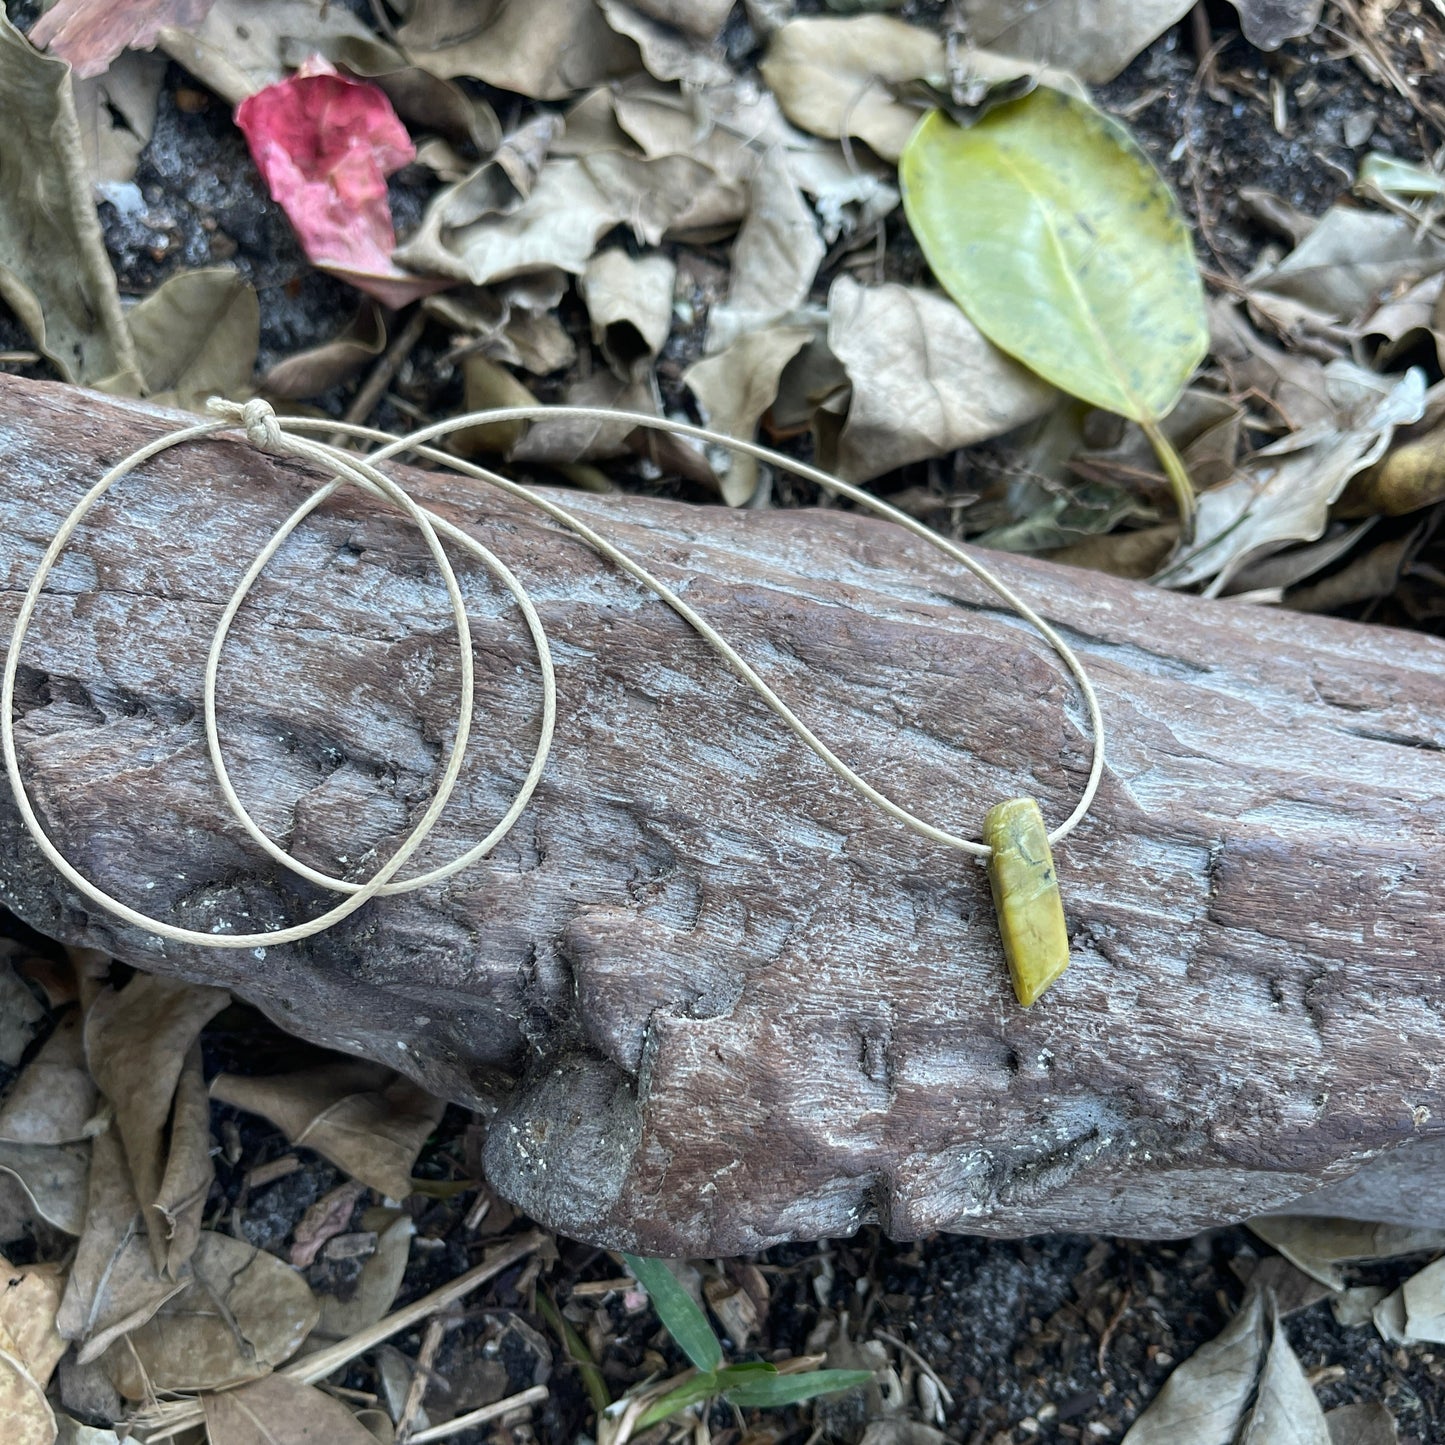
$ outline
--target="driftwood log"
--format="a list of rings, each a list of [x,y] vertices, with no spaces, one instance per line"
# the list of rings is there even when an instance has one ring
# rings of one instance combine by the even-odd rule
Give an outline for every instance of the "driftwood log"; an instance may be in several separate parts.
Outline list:
[[[371,904],[330,933],[265,955],[168,946],[99,912],[62,884],[22,833],[7,788],[0,803],[0,901],[47,934],[103,948],[140,967],[228,987],[300,1035],[399,1067],[436,1092],[492,1113],[485,1161],[495,1187],[540,1219],[578,1237],[676,1255],[738,1251],[880,1223],[893,1235],[1076,1229],[1168,1236],[1282,1206],[1440,1222],[1445,1171],[1445,885],[1445,645],[1429,637],[1175,595],[1020,558],[995,563],[1079,647],[1098,685],[1110,728],[1109,766],[1094,812],[1057,853],[1073,938],[1073,967],[1032,1011],[1012,1001],[982,868],[906,832],[837,783],[669,610],[541,516],[453,476],[407,473],[416,495],[493,546],[531,588],[554,643],[562,698],[557,748],[536,802],[490,860],[443,886]],[[204,649],[240,567],[312,482],[303,470],[225,440],[167,454],[101,504],[59,567],[24,652],[17,716],[23,765],[44,820],[79,867],[138,907],[201,929],[243,931],[309,916],[329,901],[239,841],[204,759],[198,701]],[[995,799],[1030,792],[1056,822],[1077,798],[1090,746],[1075,690],[1042,640],[939,555],[889,525],[836,510],[736,512],[640,498],[567,495],[571,505],[687,594],[859,770],[897,798],[968,832]],[[289,543],[240,615],[221,676],[221,718],[233,775],[265,828],[315,866],[363,877],[425,803],[457,704],[457,666],[444,595],[420,540],[382,505],[343,493]],[[175,422],[170,415],[68,389],[0,378],[0,621],[7,639],[21,590],[60,518],[102,468]],[[468,565],[480,703],[474,755],[428,858],[450,857],[491,825],[523,774],[538,724],[537,668],[513,604]]]

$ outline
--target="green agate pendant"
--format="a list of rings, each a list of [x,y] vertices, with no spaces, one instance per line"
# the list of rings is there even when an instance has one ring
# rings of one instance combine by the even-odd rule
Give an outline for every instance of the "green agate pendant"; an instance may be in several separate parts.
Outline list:
[[[993,850],[987,866],[1003,947],[1018,1001],[1025,1009],[1034,1003],[1069,965],[1069,939],[1045,824],[1035,800],[1018,797],[993,806],[984,822],[983,839]]]

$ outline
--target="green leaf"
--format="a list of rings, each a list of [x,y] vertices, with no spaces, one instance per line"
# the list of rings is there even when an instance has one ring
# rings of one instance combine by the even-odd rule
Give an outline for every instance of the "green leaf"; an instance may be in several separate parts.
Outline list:
[[[725,1399],[741,1408],[762,1408],[792,1405],[821,1395],[868,1384],[873,1378],[873,1372],[862,1370],[818,1370],[795,1374],[777,1374],[765,1376],[727,1391]]]
[[[603,1375],[586,1343],[545,1290],[539,1290],[536,1301],[538,1311],[557,1336],[569,1357],[578,1368],[591,1404],[599,1416],[611,1405],[611,1395]]]
[[[709,1400],[719,1393],[718,1376],[709,1372],[698,1375],[663,1395],[640,1416],[636,1428],[641,1431],[694,1404]]]
[[[938,281],[991,342],[1060,388],[1099,407],[1132,418],[1145,429],[1169,475],[1182,514],[1191,515],[1193,492],[1182,464],[1156,423],[1171,410],[1209,343],[1203,289],[1188,230],[1169,187],[1123,127],[1080,99],[1043,87],[991,111],[967,129],[935,110],[913,132],[899,162],[906,215]]]
[[[744,1385],[760,1377],[769,1377],[778,1375],[777,1366],[768,1361],[751,1361],[732,1364],[717,1371],[716,1375],[719,1391],[725,1391]]]
[[[647,1292],[662,1323],[694,1366],[704,1372],[713,1372],[722,1364],[722,1349],[701,1308],[662,1261],[624,1254],[625,1263]]]

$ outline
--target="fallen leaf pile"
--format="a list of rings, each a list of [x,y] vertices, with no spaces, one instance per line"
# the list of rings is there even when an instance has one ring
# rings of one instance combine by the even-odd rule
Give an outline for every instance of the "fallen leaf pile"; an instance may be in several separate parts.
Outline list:
[[[212,392],[305,406],[376,368],[346,414],[364,421],[425,335],[440,352],[437,385],[459,373],[447,405],[479,408],[549,399],[701,419],[724,433],[803,447],[849,480],[876,480],[918,515],[990,544],[1250,601],[1338,609],[1396,592],[1419,621],[1441,605],[1411,580],[1445,471],[1438,343],[1445,248],[1433,229],[1442,191],[1434,172],[1382,152],[1363,156],[1357,189],[1317,220],[1266,194],[1251,201],[1291,232],[1246,275],[1208,274],[1208,314],[1192,239],[1172,192],[1126,132],[1088,99],[1185,13],[1179,1],[1080,0],[1066,9],[969,0],[935,29],[855,4],[799,18],[791,5],[609,0],[423,0],[366,21],[348,7],[283,0],[156,0],[128,6],[57,0],[26,38],[7,21],[0,32],[0,99],[19,122],[3,142],[18,159],[0,172],[0,294],[63,378],[195,409]],[[174,270],[149,296],[123,302],[96,220],[96,202],[147,215],[134,175],[164,83],[163,53],[227,105],[309,262],[379,301],[337,317],[330,337],[257,368],[262,320],[246,274],[224,266]],[[627,428],[534,421],[459,433],[458,450],[505,455],[526,473],[606,489],[615,458],[633,478],[669,473],[733,506],[773,503],[768,468]],[[1315,26],[1319,0],[1272,6],[1239,0],[1244,36],[1269,50]],[[388,182],[398,171],[421,204],[397,236]],[[912,230],[932,273],[893,262]],[[1199,78],[1222,95],[1232,83],[1209,56]]]

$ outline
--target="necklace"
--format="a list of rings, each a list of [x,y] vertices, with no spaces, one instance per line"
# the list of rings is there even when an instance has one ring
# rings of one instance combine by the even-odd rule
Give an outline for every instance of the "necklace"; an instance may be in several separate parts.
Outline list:
[[[41,559],[19,608],[0,685],[0,739],[12,792],[24,824],[46,858],[70,884],[106,911],[161,938],[198,946],[258,950],[314,936],[372,900],[438,883],[483,858],[516,824],[542,776],[556,728],[556,678],[545,631],[526,589],[501,560],[472,536],[418,505],[379,465],[407,452],[504,491],[570,529],[608,560],[653,592],[696,631],[826,766],[855,791],[918,835],[986,861],[1006,960],[1019,1003],[1028,1008],[1067,967],[1070,945],[1050,849],[1083,821],[1096,794],[1104,764],[1104,725],[1094,688],[1080,660],[1055,629],[999,578],[956,544],[900,510],[827,472],[759,445],[668,418],[589,407],[537,405],[481,411],[435,423],[403,437],[323,418],[278,418],[268,403],[212,400],[207,407],[215,419],[177,429],[136,450],[94,483],[66,517]],[[548,417],[617,422],[688,437],[763,461],[850,500],[918,535],[969,571],[1044,637],[1074,678],[1086,705],[1093,736],[1092,761],[1086,784],[1072,813],[1050,833],[1033,799],[1008,799],[989,809],[980,842],[932,825],[882,794],[829,749],[722,635],[672,589],[570,512],[535,491],[430,445],[451,432],[502,420],[533,420]],[[239,425],[252,446],[268,453],[308,462],[330,476],[281,524],[248,567],[216,625],[204,673],[204,722],[208,753],[227,805],[246,833],[279,865],[344,898],[314,919],[269,932],[209,934],[147,916],[104,891],[63,856],[37,818],[21,776],[14,733],[14,694],[21,648],[49,573],[92,506],[115,484],[162,451],[217,435]],[[232,622],[265,566],[306,517],[348,484],[397,506],[421,534],[440,572],[451,606],[460,661],[460,706],[453,744],[431,801],[407,837],[369,879],[360,883],[327,875],[294,858],[261,829],[236,793],[223,758],[216,715],[216,686],[221,656]],[[471,726],[474,694],[471,639],[465,605],[442,538],[478,559],[515,598],[542,669],[542,721],[531,767],[502,818],[485,837],[451,861],[402,881],[395,876],[428,836],[457,785]],[[377,446],[364,456],[310,437],[313,432],[339,434]]]

